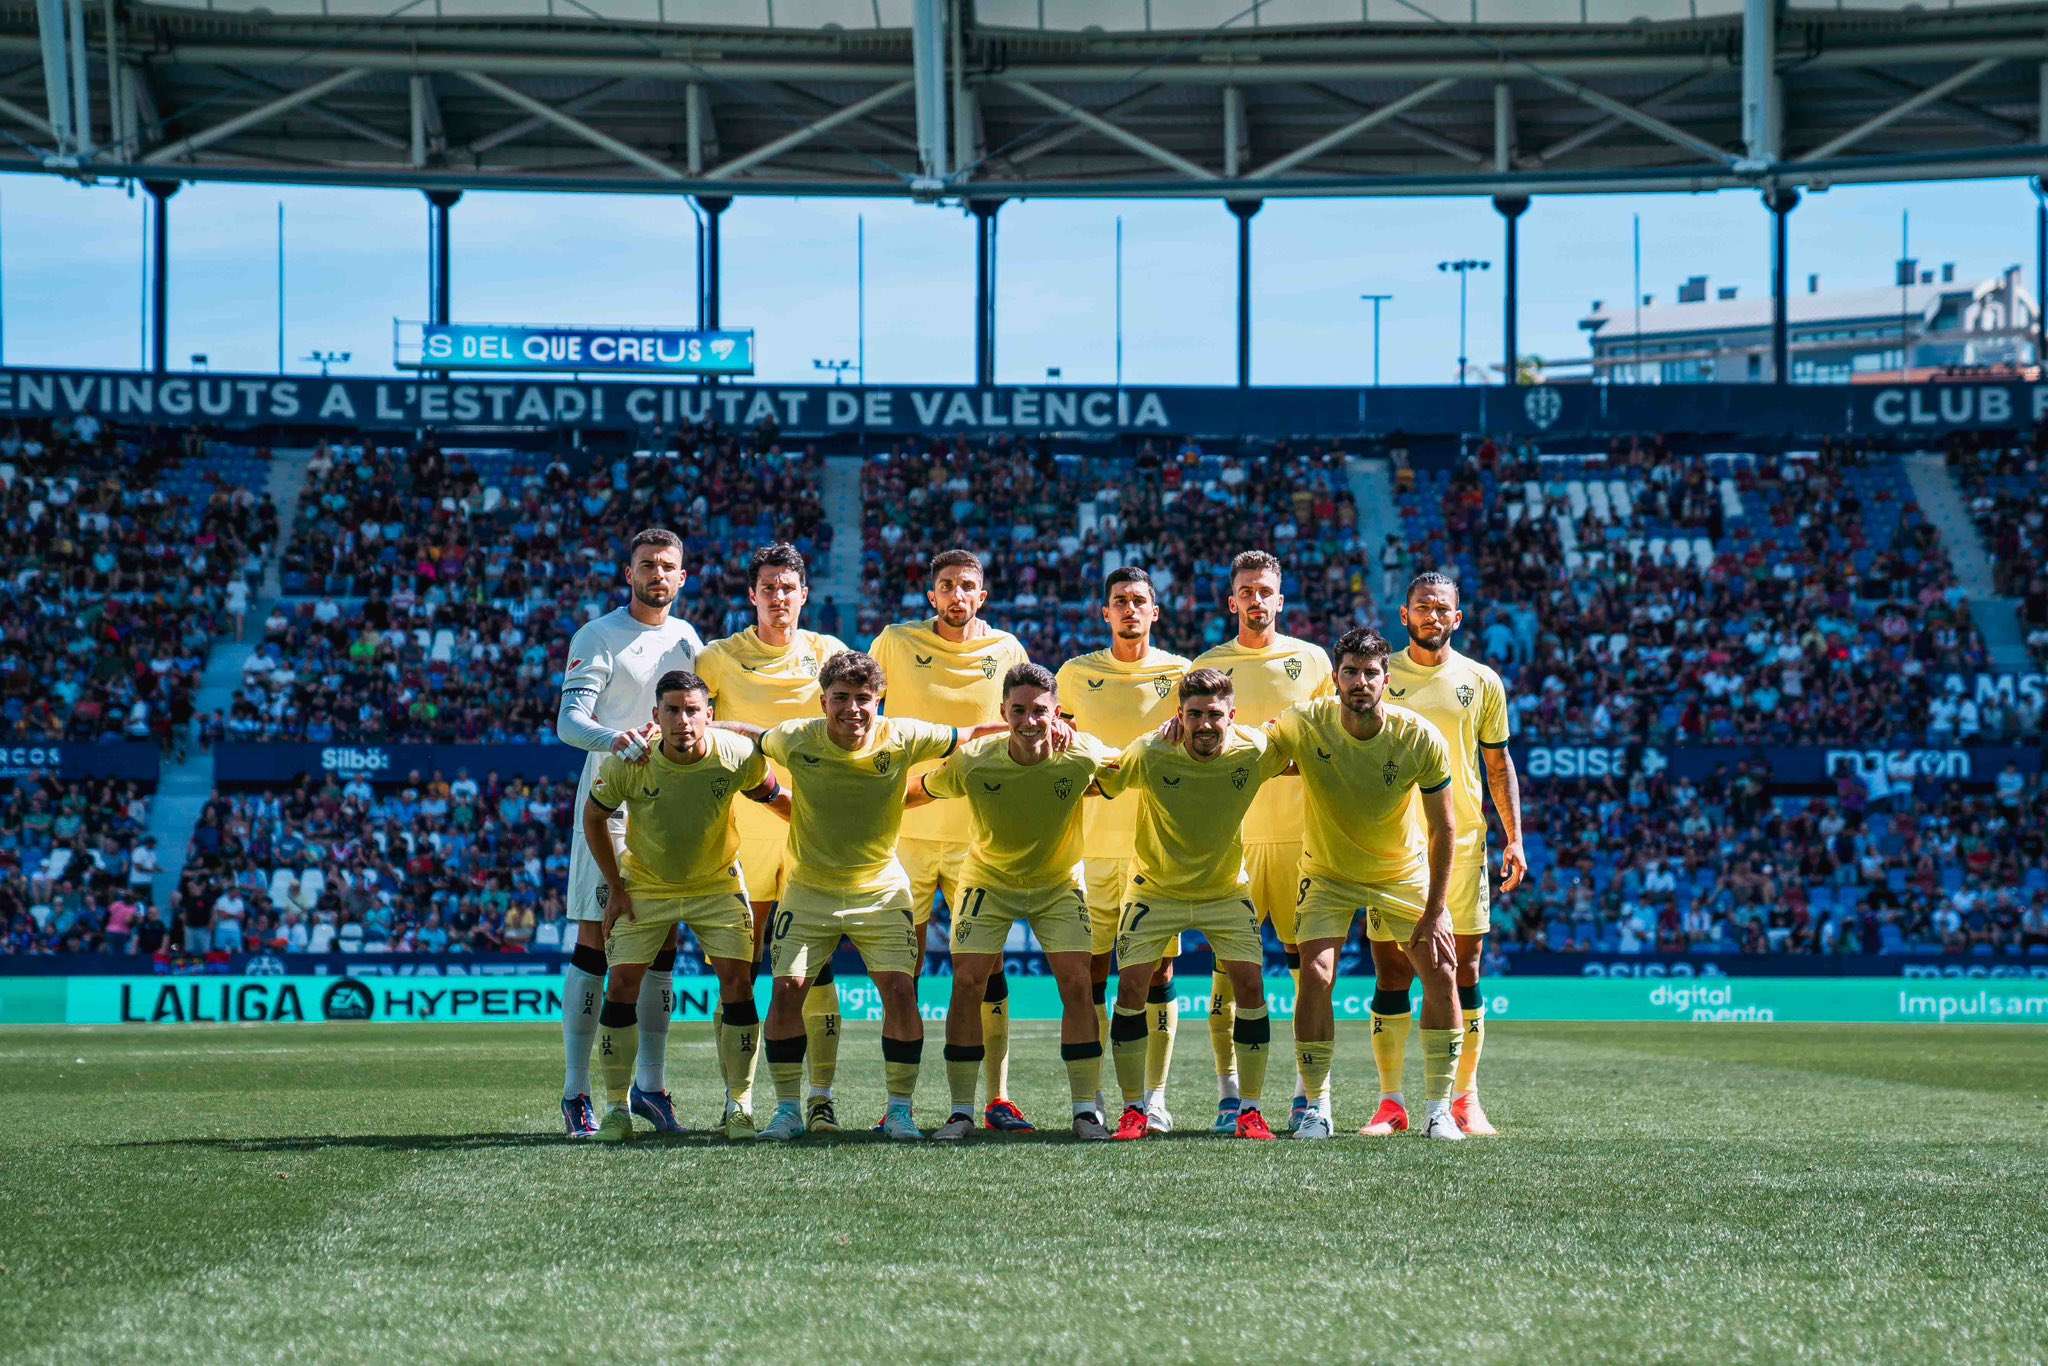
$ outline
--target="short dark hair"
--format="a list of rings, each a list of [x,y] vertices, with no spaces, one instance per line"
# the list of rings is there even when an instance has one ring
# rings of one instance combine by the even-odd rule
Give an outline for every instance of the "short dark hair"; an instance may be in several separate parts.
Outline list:
[[[1273,554],[1262,550],[1246,550],[1235,556],[1232,562],[1230,580],[1233,586],[1240,575],[1265,571],[1270,571],[1280,577],[1283,573],[1281,563]]]
[[[956,567],[970,567],[986,581],[986,574],[982,559],[972,551],[962,548],[952,548],[937,553],[930,559],[928,567],[928,581],[935,581],[943,569]]]
[[[1157,594],[1153,584],[1152,577],[1146,569],[1133,565],[1125,565],[1111,571],[1104,580],[1103,595],[1105,604],[1118,586],[1128,583],[1142,584],[1148,588],[1156,599]]]
[[[886,692],[886,674],[879,662],[869,653],[848,650],[833,655],[820,670],[818,677],[819,688],[823,691],[843,682],[855,687],[867,687],[878,693]]]
[[[1416,575],[1409,584],[1403,598],[1404,604],[1413,598],[1418,591],[1433,588],[1447,588],[1452,592],[1455,601],[1461,596],[1457,582],[1449,576],[1438,571],[1430,570]]]
[[[647,546],[657,546],[677,550],[679,557],[684,549],[682,539],[670,529],[659,527],[650,527],[637,532],[630,540],[627,547],[629,564],[640,548]]]
[[[670,670],[662,675],[656,684],[655,695],[657,702],[661,696],[675,690],[703,692],[708,700],[710,696],[709,688],[701,677],[695,673],[687,670]]]
[[[1002,690],[1006,699],[1010,691],[1018,687],[1032,687],[1052,692],[1057,695],[1056,677],[1047,669],[1039,665],[1027,662],[1014,666],[1008,670],[1003,680]]]
[[[1178,686],[1178,700],[1183,703],[1192,697],[1200,696],[1234,698],[1234,682],[1229,674],[1221,670],[1206,667],[1190,670],[1181,680]]]
[[[749,568],[749,588],[757,587],[760,573],[765,569],[777,570],[792,569],[798,574],[801,583],[805,588],[809,587],[807,564],[803,554],[788,542],[776,542],[757,548],[752,555]]]
[[[1355,656],[1363,660],[1378,659],[1384,664],[1390,660],[1392,651],[1388,642],[1377,630],[1367,627],[1354,627],[1344,633],[1336,642],[1332,650],[1334,661],[1340,666],[1346,657]]]

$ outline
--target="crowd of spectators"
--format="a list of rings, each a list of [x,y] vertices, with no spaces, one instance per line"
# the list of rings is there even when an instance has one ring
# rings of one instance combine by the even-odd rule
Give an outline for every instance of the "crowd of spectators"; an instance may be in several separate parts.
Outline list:
[[[437,771],[425,777],[412,773],[403,786],[372,787],[361,779],[306,778],[283,790],[217,794],[202,813],[182,876],[168,907],[176,947],[189,954],[249,952],[556,952],[564,948],[563,889],[566,883],[572,781],[522,780],[489,773],[480,781],[460,770],[450,779]]]
[[[1540,786],[1526,797],[1533,882],[1493,905],[1495,932],[1507,943],[1560,952],[1860,953],[2048,954],[2048,783],[2007,766],[1988,791],[1881,777],[1868,780],[1841,764],[1830,796],[1775,797],[1768,791],[1768,769],[1758,760],[1696,781],[1659,775]]]
[[[253,485],[260,458],[215,462],[206,437],[197,431],[121,433],[87,417],[13,426],[0,440],[0,520],[7,546],[0,563],[8,591],[0,597],[0,737],[16,741],[154,740],[167,747],[185,744],[209,644],[236,628],[278,529],[275,507]],[[239,482],[219,475],[222,467],[244,476]]]
[[[679,606],[707,640],[752,620],[745,602],[745,558],[756,544],[793,540],[822,572],[833,536],[820,502],[818,457],[687,431],[674,450],[597,458],[449,450],[430,440],[396,448],[316,449],[282,578],[286,594],[271,615],[223,726],[228,737],[249,740],[498,742],[551,741],[565,645],[577,626],[624,603],[622,543],[643,525],[666,525],[683,537],[690,580]]]
[[[1057,661],[1103,646],[1104,628],[1099,615],[1102,576],[1117,564],[1139,563],[1153,574],[1163,613],[1155,638],[1162,647],[1193,655],[1228,637],[1232,627],[1224,605],[1230,559],[1243,548],[1269,548],[1287,565],[1289,606],[1282,630],[1326,640],[1371,612],[1372,597],[1358,542],[1356,509],[1340,452],[1279,450],[1251,457],[1210,454],[1191,442],[1164,453],[1149,444],[1131,456],[1080,456],[1017,440],[979,445],[959,440],[898,446],[869,460],[864,470],[865,536],[861,635],[868,638],[891,621],[926,617],[927,561],[939,549],[962,545],[982,555],[988,570],[988,620],[1018,635],[1034,659]]]
[[[1620,443],[1602,458],[1562,461],[1487,444],[1460,466],[1401,497],[1411,568],[1450,566],[1466,591],[1466,640],[1507,675],[1518,733],[1550,739],[1805,743],[1942,738],[1935,709],[1950,674],[1981,670],[1987,656],[1964,596],[1893,462],[1873,462],[1847,442],[1780,457],[1674,457],[1659,444]],[[1948,738],[2038,733],[2041,717],[2011,706],[1989,717],[1949,699],[1957,713]]]
[[[2044,459],[2048,431],[2039,431],[2031,441],[1982,441],[1958,434],[1946,450],[1949,467],[1958,480],[1992,562],[1997,590],[2003,595],[2018,599],[2022,632],[2036,667],[2048,670],[2048,459]]]
[[[0,784],[0,954],[123,951],[134,945],[152,954],[167,944],[167,926],[153,899],[153,884],[161,862],[154,837],[145,833],[150,801],[141,784],[107,779],[61,781],[53,777],[27,777]]]

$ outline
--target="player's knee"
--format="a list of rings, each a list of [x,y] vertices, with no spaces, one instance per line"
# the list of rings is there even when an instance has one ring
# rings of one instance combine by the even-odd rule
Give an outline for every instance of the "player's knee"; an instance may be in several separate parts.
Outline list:
[[[886,1008],[898,1010],[908,1009],[914,1012],[916,1004],[916,988],[914,979],[907,973],[892,972],[873,975],[875,984]]]
[[[727,1002],[745,995],[751,1000],[752,964],[728,959],[713,959],[710,964],[719,984],[721,999]]]
[[[832,960],[827,958],[818,972],[811,980],[810,986],[823,986],[832,984],[835,980],[835,972]]]
[[[1107,983],[1106,976],[1092,979],[1090,989],[1093,1003],[1099,1006],[1107,1003]]]

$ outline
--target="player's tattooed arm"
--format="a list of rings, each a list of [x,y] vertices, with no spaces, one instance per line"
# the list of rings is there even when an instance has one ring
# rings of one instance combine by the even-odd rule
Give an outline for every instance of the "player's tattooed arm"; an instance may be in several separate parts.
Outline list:
[[[1487,784],[1505,838],[1500,867],[1501,877],[1500,892],[1504,895],[1515,889],[1526,877],[1528,866],[1522,835],[1521,807],[1518,778],[1511,752],[1503,745],[1498,747],[1482,746],[1480,752],[1486,771]]]

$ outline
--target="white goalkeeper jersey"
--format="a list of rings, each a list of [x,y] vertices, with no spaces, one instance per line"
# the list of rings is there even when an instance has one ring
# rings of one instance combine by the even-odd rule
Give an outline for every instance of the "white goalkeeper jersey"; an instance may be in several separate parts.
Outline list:
[[[558,734],[566,742],[588,751],[579,783],[574,819],[580,829],[580,812],[598,768],[617,733],[640,728],[652,719],[656,683],[668,670],[693,670],[703,646],[697,631],[685,620],[672,614],[661,626],[649,627],[634,619],[627,607],[620,607],[580,627],[571,639],[558,720]]]

